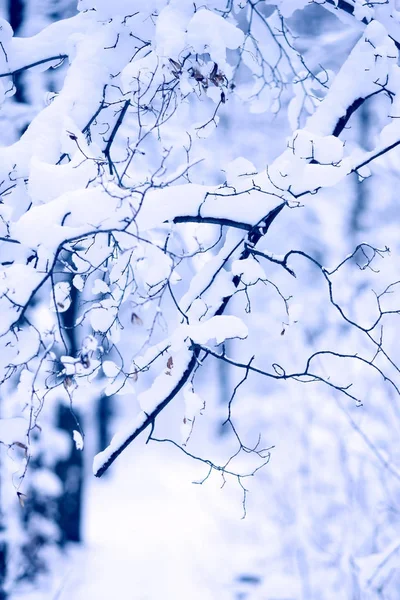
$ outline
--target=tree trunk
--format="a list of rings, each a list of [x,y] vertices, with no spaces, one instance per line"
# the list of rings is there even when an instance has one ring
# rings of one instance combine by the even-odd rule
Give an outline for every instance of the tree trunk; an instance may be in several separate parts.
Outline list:
[[[83,453],[72,444],[71,451],[66,460],[59,461],[55,469],[62,482],[63,492],[59,500],[59,524],[62,534],[61,543],[74,542],[81,542],[82,497],[83,487]],[[75,323],[78,307],[78,290],[71,285],[71,304],[69,309],[61,315],[64,329],[64,334],[69,343],[69,352],[71,356],[76,356],[79,347]],[[72,413],[71,407],[60,403],[57,426],[66,432],[72,438],[73,429],[77,429],[76,418],[80,419],[75,408]]]

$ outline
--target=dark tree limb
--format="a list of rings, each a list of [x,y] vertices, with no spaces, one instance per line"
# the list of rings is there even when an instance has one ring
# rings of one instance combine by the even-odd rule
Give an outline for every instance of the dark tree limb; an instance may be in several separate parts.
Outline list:
[[[199,356],[202,349],[199,345],[194,345],[192,349],[192,356],[186,368],[181,377],[173,389],[157,406],[119,447],[114,450],[100,468],[94,470],[95,477],[101,477],[125,449],[132,442],[149,426],[153,426],[156,418],[159,414],[175,397],[189,379],[198,363]],[[282,210],[286,204],[282,203],[270,211],[266,217],[258,224],[250,229],[248,237],[248,243],[254,246],[268,231],[271,225]],[[223,314],[233,294],[223,299],[219,307],[214,314],[219,315]],[[238,260],[244,260],[250,256],[251,252],[246,244]],[[240,276],[235,276],[232,280],[236,289],[240,282]]]
[[[2,78],[16,75],[22,72],[43,64],[50,62],[58,61],[63,62],[69,56],[61,54],[59,55],[50,57],[28,64],[13,71],[8,72],[4,73],[0,73],[0,78]]]

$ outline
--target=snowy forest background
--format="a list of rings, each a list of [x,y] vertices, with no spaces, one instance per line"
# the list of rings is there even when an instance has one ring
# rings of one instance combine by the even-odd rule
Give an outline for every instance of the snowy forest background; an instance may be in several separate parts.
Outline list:
[[[72,598],[287,600],[398,600],[400,585],[400,431],[398,322],[400,294],[398,182],[400,174],[400,9],[395,2],[265,0],[113,0],[0,0],[0,531],[0,599],[50,600]]]

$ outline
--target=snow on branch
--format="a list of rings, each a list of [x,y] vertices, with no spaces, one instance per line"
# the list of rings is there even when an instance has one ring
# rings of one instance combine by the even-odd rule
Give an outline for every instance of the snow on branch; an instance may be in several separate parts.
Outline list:
[[[38,112],[15,144],[0,147],[0,303],[1,383],[21,382],[24,411],[30,411],[28,434],[38,423],[51,393],[63,394],[71,406],[85,385],[97,394],[138,396],[138,415],[124,425],[94,461],[94,475],[101,476],[131,442],[149,427],[152,440],[159,415],[185,388],[198,398],[193,385],[202,379],[204,359],[219,361],[245,373],[228,402],[228,420],[240,453],[254,454],[264,464],[260,446],[242,442],[232,415],[233,402],[252,373],[282,382],[317,383],[361,406],[363,398],[349,386],[317,370],[317,361],[336,359],[365,367],[398,394],[399,385],[391,371],[399,371],[379,329],[399,309],[385,307],[398,282],[388,281],[378,293],[367,326],[336,296],[335,277],[355,262],[364,274],[388,252],[363,243],[334,270],[326,270],[321,256],[328,241],[315,233],[318,254],[304,250],[302,210],[310,211],[312,224],[331,217],[318,213],[330,190],[338,193],[357,175],[360,180],[369,177],[400,145],[398,45],[387,22],[388,10],[373,8],[374,15],[356,15],[363,27],[353,49],[344,56],[340,47],[337,74],[314,63],[316,58],[300,51],[285,19],[300,5],[284,0],[269,13],[261,2],[187,4],[163,2],[131,11],[126,0],[80,2],[78,16],[49,26],[32,38],[14,38],[8,24],[1,24],[1,81],[19,86],[18,74],[31,69],[43,71],[64,61],[65,80],[48,105]],[[303,343],[303,369],[289,368],[271,358],[271,368],[261,368],[254,351],[248,361],[228,357],[224,343],[246,347],[249,329],[246,321],[255,302],[253,293],[272,292],[262,316],[268,320],[277,301],[285,316],[276,318],[282,335],[297,321],[290,316],[291,285],[312,286],[296,264],[300,259],[324,281],[326,306],[373,350],[372,355],[327,348],[316,352]],[[377,136],[367,149],[354,143],[352,127],[362,108],[376,101],[384,106]],[[274,115],[271,138],[251,123],[263,123],[262,110]],[[4,91],[4,107],[12,103],[11,92]],[[268,250],[269,245],[284,247],[282,255]],[[68,337],[71,329],[79,342],[73,346]],[[234,474],[227,461],[224,473]]]

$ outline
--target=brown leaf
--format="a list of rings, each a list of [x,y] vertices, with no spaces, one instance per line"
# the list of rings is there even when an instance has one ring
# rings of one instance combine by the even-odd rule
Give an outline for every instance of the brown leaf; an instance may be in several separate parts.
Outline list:
[[[66,376],[63,382],[63,384],[65,388],[66,389],[72,386],[73,382],[72,378],[68,376]]]
[[[214,65],[210,75],[210,78],[213,82],[213,79],[217,76],[218,70],[218,64],[216,63],[214,63]]]
[[[12,444],[20,448],[25,450],[26,452],[28,449],[28,447],[24,444],[18,441],[16,441]]]
[[[219,72],[213,80],[214,84],[218,86],[224,84],[228,83],[227,82],[225,75]]]
[[[132,324],[143,325],[143,321],[142,320],[136,313],[132,313],[131,318],[131,322]]]
[[[24,508],[25,504],[25,500],[27,497],[26,495],[20,492],[17,492],[17,496],[21,507]]]
[[[167,370],[166,372],[165,370],[165,374],[169,376],[172,376],[171,372]]]
[[[168,359],[167,363],[167,367],[168,369],[172,369],[174,365],[173,361],[173,357],[171,355]]]
[[[169,57],[169,61],[174,68],[173,74],[175,75],[173,76],[179,76],[179,75],[181,71],[181,65],[176,61],[170,58]]]
[[[196,69],[193,69],[192,71],[192,75],[195,79],[196,81],[201,82],[205,79],[202,73]]]

